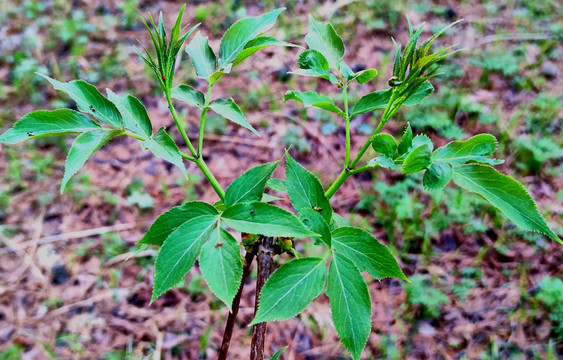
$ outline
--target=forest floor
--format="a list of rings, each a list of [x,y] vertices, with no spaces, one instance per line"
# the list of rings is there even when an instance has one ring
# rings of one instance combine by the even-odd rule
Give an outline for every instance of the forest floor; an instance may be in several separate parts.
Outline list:
[[[71,138],[64,137],[11,146],[0,145],[0,359],[215,359],[228,309],[212,295],[196,266],[180,285],[150,305],[155,250],[135,245],[157,216],[173,206],[196,199],[213,203],[218,199],[192,162],[188,165],[189,181],[175,168],[148,153],[132,138],[118,138],[96,153],[61,196],[59,187]],[[419,177],[390,172],[375,172],[351,178],[334,197],[334,210],[394,249],[411,284],[392,279],[371,282],[372,330],[364,355],[364,359],[556,359],[563,355],[563,289],[562,246],[540,236],[520,231],[477,197],[449,187],[439,194],[424,193]],[[426,22],[423,40],[450,21],[465,19],[436,43],[438,47],[456,43],[465,50],[444,65],[445,75],[434,82],[437,92],[421,106],[402,110],[386,130],[397,137],[408,120],[417,133],[427,133],[437,145],[487,131],[499,138],[499,157],[507,160],[499,169],[525,183],[552,227],[561,235],[563,228],[563,139],[560,132],[563,115],[563,49],[562,4],[557,1],[453,1],[391,2],[374,0],[363,2],[342,1],[314,6],[291,1],[271,35],[304,46],[308,13],[333,23],[347,45],[345,60],[355,68],[376,68],[381,72],[374,81],[352,90],[362,95],[387,86],[393,57],[392,36],[403,45],[408,37],[407,15],[415,25]],[[174,126],[163,97],[132,46],[138,38],[146,47],[150,40],[137,16],[162,10],[170,26],[181,4],[173,1],[9,1],[0,16],[0,131],[32,110],[74,106],[33,73],[42,72],[60,80],[83,79],[102,89],[133,93],[147,106],[154,128]],[[258,137],[215,116],[208,120],[207,162],[223,187],[252,166],[282,158],[286,147],[298,161],[329,183],[341,172],[344,143],[344,125],[317,111],[282,102],[284,92],[291,89],[315,90],[341,99],[329,83],[286,75],[297,66],[298,49],[275,48],[261,51],[216,85],[216,97],[233,97],[262,136]],[[268,324],[266,355],[288,345],[283,360],[348,358],[333,328],[327,296],[322,295],[295,319]],[[202,23],[200,28],[215,50],[225,29],[239,17],[259,14],[274,7],[273,0],[246,7],[231,1],[189,3],[183,23]],[[244,288],[240,312],[232,342],[231,359],[248,359],[255,287],[252,273]],[[376,124],[378,114],[362,116],[353,122],[353,155]],[[201,88],[185,53],[175,80]],[[182,118],[194,125],[198,122],[196,111],[178,104]],[[318,251],[309,244],[297,244],[304,253]]]

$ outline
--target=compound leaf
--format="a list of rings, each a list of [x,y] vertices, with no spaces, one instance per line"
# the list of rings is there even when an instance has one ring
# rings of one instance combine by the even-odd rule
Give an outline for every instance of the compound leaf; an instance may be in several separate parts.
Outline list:
[[[124,133],[120,130],[113,130],[109,131],[103,130],[94,130],[96,131],[91,131],[80,134],[75,140],[69,152],[65,165],[65,170],[60,190],[62,193],[71,177],[81,169],[85,163],[94,153],[96,151],[116,136]]]
[[[288,192],[290,200],[294,208],[299,211],[305,208],[312,209],[320,213],[328,224],[332,216],[332,208],[329,201],[326,197],[323,187],[317,177],[300,165],[286,152],[286,179]]]
[[[218,215],[205,215],[188,220],[174,230],[163,243],[156,260],[153,291],[151,302],[183,280],[195,262],[200,253],[202,246],[210,235],[213,229],[217,225]]]
[[[183,163],[183,160],[179,149],[174,141],[165,131],[164,127],[162,127],[153,135],[147,140],[142,142],[142,145],[145,150],[149,149],[156,157],[161,158],[173,164],[179,168],[186,177],[188,176],[187,171]]]
[[[258,132],[250,124],[241,110],[231,97],[227,100],[223,99],[217,99],[213,101],[209,104],[209,108],[216,112],[216,113],[233,122],[248,129],[258,136],[260,136]]]
[[[114,103],[121,114],[125,128],[139,135],[143,136],[150,137],[152,133],[152,125],[145,106],[136,98],[131,95],[119,96],[109,89],[106,89],[110,101]]]
[[[102,129],[87,116],[69,109],[59,109],[50,111],[42,110],[36,111],[29,113],[16,122],[12,127],[0,136],[0,143],[14,144],[24,140],[33,139],[46,136],[62,135],[72,133],[78,133]]]
[[[225,33],[221,41],[220,48],[220,60],[221,66],[234,62],[238,55],[244,50],[247,43],[266,31],[272,28],[276,21],[279,14],[286,8],[281,8],[259,16],[242,19],[233,24]]]
[[[90,114],[100,121],[113,127],[120,128],[123,126],[123,121],[120,113],[115,105],[107,99],[92,85],[82,80],[76,80],[64,83],[51,78],[42,74],[38,74],[50,82],[55,89],[65,92],[76,102],[78,109],[82,112]]]
[[[294,317],[307,307],[307,305],[321,294],[324,287],[326,276],[326,264],[323,258],[306,258],[294,259],[277,269],[266,282],[260,294],[258,310],[254,319],[250,324],[251,325],[267,321],[276,321],[283,320]]]
[[[224,302],[231,312],[232,302],[239,289],[241,282],[243,270],[239,244],[229,232],[217,225],[211,234],[209,241],[203,245],[199,260],[200,269],[209,287],[218,298]]]
[[[354,264],[350,260],[336,252],[330,264],[327,286],[327,293],[329,300],[334,326],[341,341],[352,356],[354,360],[359,360],[366,343],[371,330],[371,305],[370,298],[367,286],[360,272]]]
[[[254,167],[243,174],[233,181],[226,190],[225,195],[224,204],[228,207],[240,202],[252,202],[261,201],[264,192],[265,186],[271,175],[278,165],[279,161],[276,161]]]
[[[309,16],[309,32],[304,39],[310,48],[319,52],[325,57],[329,65],[332,69],[339,70],[340,66],[345,50],[344,43],[331,24],[317,21],[311,16]]]
[[[187,221],[196,219],[200,217],[206,218],[208,216],[218,216],[219,214],[217,210],[212,206],[204,202],[194,201],[195,202],[190,202],[172,208],[158,217],[138,243],[141,244],[147,244],[161,246],[166,239],[174,230]]]
[[[298,218],[289,212],[271,204],[260,202],[248,203],[239,203],[228,208],[223,212],[222,217],[227,225],[237,231],[268,236],[301,237],[316,236],[316,234],[307,229]]]
[[[527,191],[520,183],[506,175],[500,173],[490,166],[474,164],[467,164],[453,167],[453,181],[459,186],[467,190],[477,193],[498,209],[510,220],[518,226],[526,230],[536,231],[562,244],[563,242],[549,227],[544,219],[539,212],[535,203]]]
[[[360,271],[367,271],[370,275],[379,280],[390,277],[398,278],[408,281],[396,260],[387,247],[383,245],[372,235],[366,231],[358,228],[348,227],[340,227],[332,232],[332,243],[335,252],[346,257],[352,261]]]

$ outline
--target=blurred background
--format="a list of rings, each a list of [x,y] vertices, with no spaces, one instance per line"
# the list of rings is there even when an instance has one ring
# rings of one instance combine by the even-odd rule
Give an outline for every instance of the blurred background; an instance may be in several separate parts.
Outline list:
[[[119,137],[96,153],[61,195],[59,189],[71,136],[40,139],[16,145],[0,145],[0,359],[214,359],[220,342],[227,310],[209,291],[196,265],[184,282],[149,306],[155,250],[134,245],[156,217],[171,207],[194,199],[215,202],[216,196],[192,163],[188,182],[176,168],[142,150],[137,140]],[[437,41],[435,47],[457,43],[465,50],[448,60],[443,67],[444,75],[432,81],[438,91],[419,106],[403,109],[385,129],[397,137],[408,120],[416,133],[425,132],[439,146],[483,132],[493,133],[501,142],[496,156],[507,160],[498,168],[526,185],[556,233],[563,233],[563,140],[561,133],[563,110],[563,39],[562,2],[555,0],[469,0],[284,2],[264,1],[189,2],[183,24],[202,22],[200,29],[216,51],[223,32],[238,18],[256,15],[280,6],[287,7],[270,35],[304,46],[308,14],[331,22],[347,44],[346,62],[356,70],[374,67],[381,72],[374,81],[352,89],[351,103],[365,93],[386,88],[394,56],[392,36],[403,45],[408,37],[407,15],[415,27],[426,21],[423,40],[451,21],[466,19]],[[519,230],[480,198],[453,187],[429,194],[422,190],[421,176],[378,171],[352,177],[333,199],[336,212],[370,232],[392,248],[412,283],[388,279],[370,284],[373,328],[364,353],[364,359],[558,359],[563,353],[563,313],[562,246],[539,235]],[[147,48],[150,42],[139,17],[162,10],[170,27],[183,1],[129,0],[122,1],[0,0],[0,132],[30,111],[75,106],[73,102],[33,73],[41,72],[63,81],[81,78],[102,89],[133,93],[146,104],[155,128],[174,126],[158,84],[132,48],[138,38]],[[207,119],[208,164],[224,187],[253,165],[282,158],[284,148],[292,145],[291,154],[328,184],[340,173],[344,146],[344,126],[329,114],[281,101],[287,89],[316,90],[341,100],[339,93],[327,81],[293,77],[286,72],[297,68],[298,49],[271,48],[259,52],[217,83],[214,95],[234,98],[261,134],[260,138],[215,116]],[[331,323],[328,299],[323,294],[296,318],[268,326],[266,354],[289,345],[282,359],[347,359]],[[246,285],[232,345],[232,359],[248,359],[254,288],[252,278]],[[357,150],[375,127],[378,115],[367,114],[352,121],[353,148]],[[175,80],[204,90],[184,52]],[[197,124],[197,112],[178,102],[180,113],[187,124]],[[299,243],[300,252],[315,252],[313,244]]]

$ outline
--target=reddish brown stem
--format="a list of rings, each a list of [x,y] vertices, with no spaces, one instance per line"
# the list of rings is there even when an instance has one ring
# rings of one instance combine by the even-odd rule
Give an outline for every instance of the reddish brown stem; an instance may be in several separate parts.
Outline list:
[[[270,237],[262,237],[258,250],[257,261],[258,266],[257,271],[257,279],[255,305],[254,314],[256,314],[259,302],[259,296],[264,284],[271,274],[273,266],[274,244],[274,238]],[[266,331],[267,323],[263,322],[253,326],[250,360],[263,360],[264,358],[265,335]]]
[[[250,272],[251,265],[254,259],[255,255],[254,251],[246,252],[245,259],[245,263],[243,269],[243,273],[240,287],[233,301],[232,306],[232,310],[229,314],[227,320],[221,347],[218,356],[218,360],[226,360],[234,327],[239,309],[243,289],[246,279]]]

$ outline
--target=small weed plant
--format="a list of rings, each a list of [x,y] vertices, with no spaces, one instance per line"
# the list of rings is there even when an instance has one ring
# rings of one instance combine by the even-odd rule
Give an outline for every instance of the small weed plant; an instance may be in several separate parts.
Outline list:
[[[556,241],[562,242],[549,227],[523,185],[493,168],[504,161],[492,157],[498,143],[492,135],[481,134],[437,148],[424,134],[415,135],[408,123],[400,139],[382,131],[403,106],[416,106],[435,90],[429,80],[439,74],[440,62],[457,51],[450,47],[432,53],[432,44],[447,28],[419,44],[423,26],[415,30],[410,26],[410,38],[404,48],[395,43],[396,55],[388,88],[368,93],[353,104],[348,101],[350,91],[359,84],[368,84],[379,74],[374,68],[355,72],[343,61],[346,47],[332,25],[309,18],[309,31],[305,38],[308,48],[301,51],[293,74],[328,81],[342,92],[340,105],[327,96],[311,91],[288,91],[283,98],[326,111],[338,117],[345,127],[345,150],[342,170],[334,182],[324,187],[319,179],[286,153],[285,158],[285,179],[271,178],[280,161],[263,164],[246,171],[224,190],[204,160],[204,144],[207,116],[214,113],[259,135],[232,98],[213,97],[214,84],[259,50],[271,46],[296,46],[263,34],[273,27],[282,9],[237,21],[223,34],[217,54],[196,24],[184,33],[182,23],[183,6],[173,27],[167,32],[161,14],[157,22],[150,16],[145,24],[152,40],[152,47],[138,50],[140,56],[156,77],[177,129],[154,129],[144,105],[132,95],[119,95],[108,89],[105,96],[94,86],[82,80],[63,82],[41,74],[54,88],[68,94],[76,103],[78,109],[39,110],[27,114],[0,136],[0,142],[8,144],[54,135],[78,134],[69,152],[60,191],[96,151],[119,135],[138,139],[142,148],[178,167],[184,176],[189,177],[184,161],[195,162],[220,200],[213,204],[194,200],[173,208],[159,216],[139,242],[159,248],[155,266],[152,301],[180,283],[198,260],[201,272],[210,289],[230,310],[218,359],[226,359],[244,284],[254,259],[257,263],[257,290],[250,359],[263,359],[266,323],[293,318],[322,293],[328,294],[334,326],[342,343],[355,360],[360,358],[372,328],[370,294],[362,271],[379,280],[391,277],[408,281],[391,251],[367,231],[350,225],[344,218],[334,212],[330,201],[347,179],[356,174],[380,168],[407,174],[422,173],[423,188],[432,192],[452,183],[485,199],[522,229],[538,232]],[[377,111],[381,112],[379,123],[354,156],[351,144],[351,118]],[[185,48],[197,75],[207,86],[201,91],[184,84],[174,86],[174,74],[183,44],[191,37]],[[175,109],[174,99],[199,110],[200,120],[197,139],[190,139]],[[325,249],[323,257],[309,257],[298,253],[293,244],[308,239]],[[264,193],[266,187],[289,196],[293,211],[288,211],[274,204],[277,199]],[[273,256],[291,252],[292,259],[273,271]],[[410,297],[424,296],[419,277],[407,288]],[[428,311],[435,315],[434,304],[448,300],[438,296],[428,305],[425,297],[410,300],[426,304]],[[152,200],[137,196],[133,202],[140,207],[152,207]],[[179,131],[185,143],[176,145],[169,131]],[[370,159],[365,156],[370,147],[379,155]],[[239,242],[232,232],[241,233]]]

